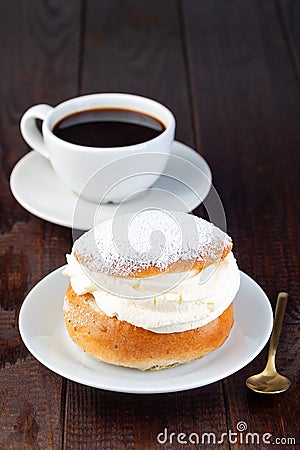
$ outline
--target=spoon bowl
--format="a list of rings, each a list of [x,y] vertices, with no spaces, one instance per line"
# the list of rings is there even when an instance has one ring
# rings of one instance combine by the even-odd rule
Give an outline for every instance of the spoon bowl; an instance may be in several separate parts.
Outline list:
[[[252,390],[257,393],[272,394],[280,393],[285,391],[290,387],[291,383],[289,379],[279,374],[276,369],[275,362],[275,358],[284,316],[288,297],[288,293],[282,292],[278,294],[276,306],[273,330],[271,336],[267,363],[265,369],[259,374],[249,377],[246,381],[246,385]]]
[[[275,374],[266,374],[264,371],[256,375],[250,377],[245,381],[248,387],[255,392],[260,393],[272,394],[284,392],[290,387],[291,383],[289,379],[277,373]]]

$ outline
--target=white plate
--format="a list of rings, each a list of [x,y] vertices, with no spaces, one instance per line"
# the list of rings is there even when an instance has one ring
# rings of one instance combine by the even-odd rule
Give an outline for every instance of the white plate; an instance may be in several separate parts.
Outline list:
[[[192,363],[154,372],[141,372],[137,370],[115,366],[97,361],[88,356],[72,342],[68,335],[64,324],[62,311],[64,294],[69,281],[62,273],[63,268],[59,268],[40,281],[31,291],[26,298],[20,311],[19,322],[20,333],[25,344],[31,353],[43,364],[56,373],[76,382],[97,388],[120,392],[145,394],[181,391],[206,385],[222,379],[241,369],[256,357],[268,341],[273,323],[271,306],[266,295],[253,279],[241,272],[241,287],[234,302],[235,308],[235,324],[229,337],[223,346],[200,360]]]
[[[16,165],[11,173],[10,184],[12,192],[17,201],[28,211],[41,218],[57,224],[80,230],[89,230],[97,223],[113,217],[119,205],[111,204],[101,205],[100,210],[97,204],[83,199],[78,199],[78,195],[69,189],[55,174],[49,161],[33,150],[24,156]],[[212,177],[210,169],[203,157],[189,147],[177,141],[173,141],[172,154],[164,172],[157,182],[143,194],[130,201],[122,204],[122,214],[133,213],[147,207],[156,207],[164,209],[181,210],[185,212],[189,212],[196,208],[206,197],[210,189]]]

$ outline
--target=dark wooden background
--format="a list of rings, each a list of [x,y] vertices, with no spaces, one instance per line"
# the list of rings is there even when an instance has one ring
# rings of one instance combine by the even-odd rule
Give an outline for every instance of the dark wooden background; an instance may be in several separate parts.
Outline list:
[[[237,422],[244,420],[250,432],[272,433],[273,437],[297,437],[299,446],[299,391],[296,386],[299,367],[299,298],[300,100],[300,0],[81,0],[66,1],[52,0],[0,0],[0,256],[1,278],[0,307],[0,449],[158,449],[156,435],[165,428],[176,433],[236,431]],[[161,101],[173,110],[177,119],[177,139],[194,147],[207,159],[213,171],[214,183],[222,199],[227,215],[229,233],[233,238],[240,268],[251,276],[264,288],[274,307],[277,291],[286,290],[290,294],[278,356],[278,369],[293,381],[291,389],[282,395],[260,396],[247,390],[244,383],[246,377],[260,370],[265,365],[266,349],[249,365],[229,378],[205,387],[181,393],[145,396],[115,393],[86,387],[67,380],[49,371],[32,357],[22,343],[18,329],[18,313],[25,295],[41,278],[65,262],[65,253],[71,249],[71,230],[38,219],[23,209],[14,199],[9,188],[10,173],[15,164],[28,150],[19,133],[19,120],[24,111],[33,104],[42,102],[54,105],[79,94],[107,91],[120,91],[141,94]],[[269,448],[273,446],[232,444],[226,442],[219,446],[208,445],[200,448]],[[188,448],[187,445],[172,444],[162,448]],[[291,444],[279,448],[297,448]]]

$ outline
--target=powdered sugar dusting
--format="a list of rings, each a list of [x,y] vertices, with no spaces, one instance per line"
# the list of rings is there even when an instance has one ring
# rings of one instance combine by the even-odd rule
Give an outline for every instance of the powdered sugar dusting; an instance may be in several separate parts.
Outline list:
[[[220,259],[225,248],[231,247],[231,240],[229,236],[211,223],[192,215],[180,212],[150,209],[131,215],[117,216],[100,224],[79,238],[74,244],[73,251],[80,263],[90,270],[116,276],[133,276],[143,270],[154,267],[163,272],[171,265],[179,260],[188,261],[214,261]]]

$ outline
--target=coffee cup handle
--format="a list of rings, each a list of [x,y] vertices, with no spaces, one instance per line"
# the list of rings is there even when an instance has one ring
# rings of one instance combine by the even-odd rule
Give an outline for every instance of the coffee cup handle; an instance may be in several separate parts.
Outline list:
[[[24,139],[28,145],[43,156],[49,159],[49,155],[48,151],[45,146],[43,136],[36,123],[36,119],[44,120],[49,113],[53,110],[52,106],[45,104],[40,104],[32,107],[27,110],[24,114],[21,119],[20,126],[21,133]]]

